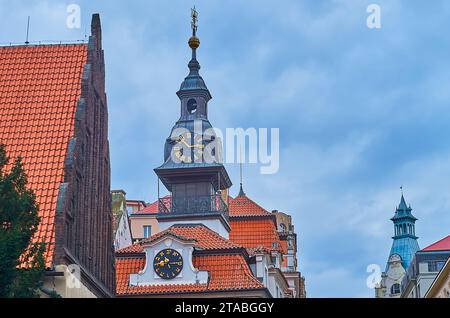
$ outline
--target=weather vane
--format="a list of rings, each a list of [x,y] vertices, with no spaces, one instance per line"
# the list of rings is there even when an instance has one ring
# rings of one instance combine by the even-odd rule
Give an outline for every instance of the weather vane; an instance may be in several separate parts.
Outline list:
[[[191,9],[191,14],[192,20],[191,25],[193,32],[193,36],[196,36],[196,34],[198,26],[197,24],[198,20],[198,12],[196,10],[195,5],[194,8]]]

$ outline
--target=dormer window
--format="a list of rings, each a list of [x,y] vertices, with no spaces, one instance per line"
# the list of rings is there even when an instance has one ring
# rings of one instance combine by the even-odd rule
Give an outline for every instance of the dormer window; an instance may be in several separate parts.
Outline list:
[[[145,238],[149,238],[151,235],[151,227],[150,225],[147,225],[143,226],[143,233],[144,233],[143,237]]]

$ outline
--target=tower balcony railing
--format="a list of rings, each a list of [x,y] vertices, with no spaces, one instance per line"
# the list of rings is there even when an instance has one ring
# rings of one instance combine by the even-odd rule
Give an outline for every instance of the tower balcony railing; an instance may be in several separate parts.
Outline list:
[[[159,199],[159,214],[176,215],[203,214],[214,213],[222,213],[224,217],[228,220],[229,218],[228,206],[223,200],[221,194],[213,194],[215,195],[196,196],[186,197],[186,196],[174,198],[173,196],[169,198],[163,198]]]

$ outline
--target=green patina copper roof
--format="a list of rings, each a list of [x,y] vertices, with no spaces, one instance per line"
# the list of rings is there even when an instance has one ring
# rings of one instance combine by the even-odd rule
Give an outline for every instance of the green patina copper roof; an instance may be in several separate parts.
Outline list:
[[[415,222],[417,219],[412,214],[412,210],[411,206],[408,206],[404,197],[402,194],[399,206],[396,209],[394,217],[390,219],[393,221],[395,229],[395,234],[393,238],[393,242],[389,256],[389,257],[397,253],[402,259],[402,264],[405,269],[407,269],[416,252],[420,250],[417,240],[418,238],[415,234]],[[398,232],[400,228],[401,232]],[[406,234],[404,231],[406,228]]]

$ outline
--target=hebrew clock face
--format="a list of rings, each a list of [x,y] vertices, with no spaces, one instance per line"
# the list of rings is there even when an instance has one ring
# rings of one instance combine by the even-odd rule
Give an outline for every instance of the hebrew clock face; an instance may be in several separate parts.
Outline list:
[[[155,256],[153,264],[154,270],[155,272],[160,278],[169,280],[174,278],[178,276],[181,272],[183,267],[183,259],[181,255],[178,251],[171,249],[162,250]]]
[[[188,163],[192,162],[191,153],[191,140],[192,136],[191,133],[187,132],[177,137],[173,137],[172,141],[176,144],[172,147],[172,152],[179,161],[184,163]]]
[[[205,147],[203,143],[202,136],[196,134],[193,139],[192,136],[194,135],[188,132],[176,137],[172,138],[172,142],[177,143],[173,146],[172,151],[176,158],[181,162],[186,163],[191,163],[194,159],[196,162],[202,159],[203,151]]]
[[[191,150],[186,151],[185,149],[187,149],[180,145],[176,145],[173,147],[173,151],[176,157],[180,162],[187,163],[191,163],[192,161],[192,159],[189,152]],[[186,152],[186,155],[185,153]]]
[[[203,141],[203,139],[201,135],[196,134],[194,137],[194,143],[192,146],[193,150],[194,160],[197,161],[202,159],[204,146]]]

